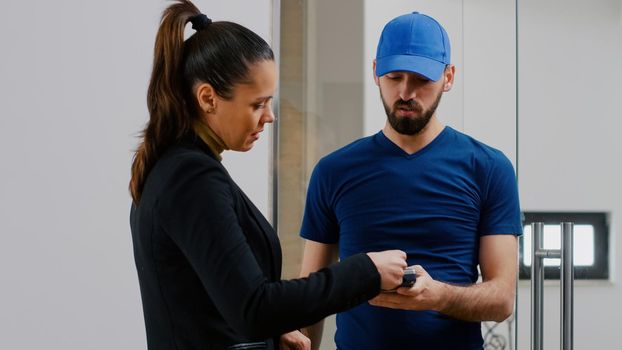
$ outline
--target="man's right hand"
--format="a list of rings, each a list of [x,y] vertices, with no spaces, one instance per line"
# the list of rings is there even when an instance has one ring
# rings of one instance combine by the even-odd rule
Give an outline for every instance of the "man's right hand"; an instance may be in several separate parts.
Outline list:
[[[396,288],[401,285],[404,273],[404,269],[407,267],[407,263],[406,259],[407,257],[406,253],[400,250],[388,250],[390,251],[374,252],[367,253],[367,254],[375,265],[381,277],[381,290],[390,290]]]

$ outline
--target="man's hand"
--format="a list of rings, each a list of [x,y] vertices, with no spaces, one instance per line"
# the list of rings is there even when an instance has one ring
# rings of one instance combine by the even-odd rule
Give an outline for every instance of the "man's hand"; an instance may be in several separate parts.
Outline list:
[[[413,265],[416,276],[416,283],[411,287],[402,287],[397,289],[395,293],[382,293],[369,301],[371,305],[396,309],[415,310],[435,310],[437,311],[441,309],[441,304],[443,300],[444,284],[435,280],[419,265]]]
[[[501,322],[511,316],[514,307],[517,273],[518,241],[515,235],[501,234],[499,235],[486,235],[480,239],[480,248],[479,261],[483,282],[469,285],[453,285],[434,280],[421,266],[415,265],[416,282],[412,288],[398,288],[396,293],[382,293],[370,301],[371,305],[397,309],[416,310],[430,310],[437,311],[454,318],[467,321],[492,321]]]
[[[311,350],[311,340],[299,331],[293,331],[288,333],[281,335],[280,340],[280,349],[285,350]]]

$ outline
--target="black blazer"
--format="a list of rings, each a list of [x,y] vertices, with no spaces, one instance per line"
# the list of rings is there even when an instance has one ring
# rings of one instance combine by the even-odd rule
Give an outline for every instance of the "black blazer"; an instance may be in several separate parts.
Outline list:
[[[171,148],[157,163],[149,174],[138,206],[132,206],[130,218],[135,260],[139,279],[149,349],[223,349],[236,344],[257,342],[267,349],[278,349],[278,338],[280,334],[312,324],[329,315],[352,307],[377,295],[380,289],[380,277],[373,263],[365,254],[356,255],[302,279],[281,281],[281,252],[278,238],[273,229],[258,210],[232,180],[222,165],[200,140],[192,140]]]

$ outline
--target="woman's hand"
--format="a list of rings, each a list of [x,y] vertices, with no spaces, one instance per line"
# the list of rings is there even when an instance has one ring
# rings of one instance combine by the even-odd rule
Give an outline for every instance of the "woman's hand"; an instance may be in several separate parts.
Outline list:
[[[280,338],[280,350],[311,350],[311,340],[299,331],[293,331],[288,333],[283,334]]]
[[[404,270],[407,266],[406,258],[407,258],[406,253],[400,250],[391,250],[387,251],[366,253],[370,258],[377,268],[381,278],[381,290],[390,290],[396,288],[401,285],[404,273]]]

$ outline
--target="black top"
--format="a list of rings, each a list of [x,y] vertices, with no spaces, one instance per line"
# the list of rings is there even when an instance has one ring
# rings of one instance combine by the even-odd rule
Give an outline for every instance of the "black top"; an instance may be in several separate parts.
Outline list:
[[[351,257],[302,279],[281,281],[281,252],[278,238],[271,226],[230,177],[222,165],[201,140],[194,140],[171,148],[157,163],[148,176],[139,206],[132,206],[130,217],[135,259],[140,285],[149,349],[223,349],[234,344],[265,341],[267,349],[278,349],[278,335],[315,323],[326,316],[355,306],[377,295],[380,289],[380,277],[374,265],[367,255],[361,254]]]

